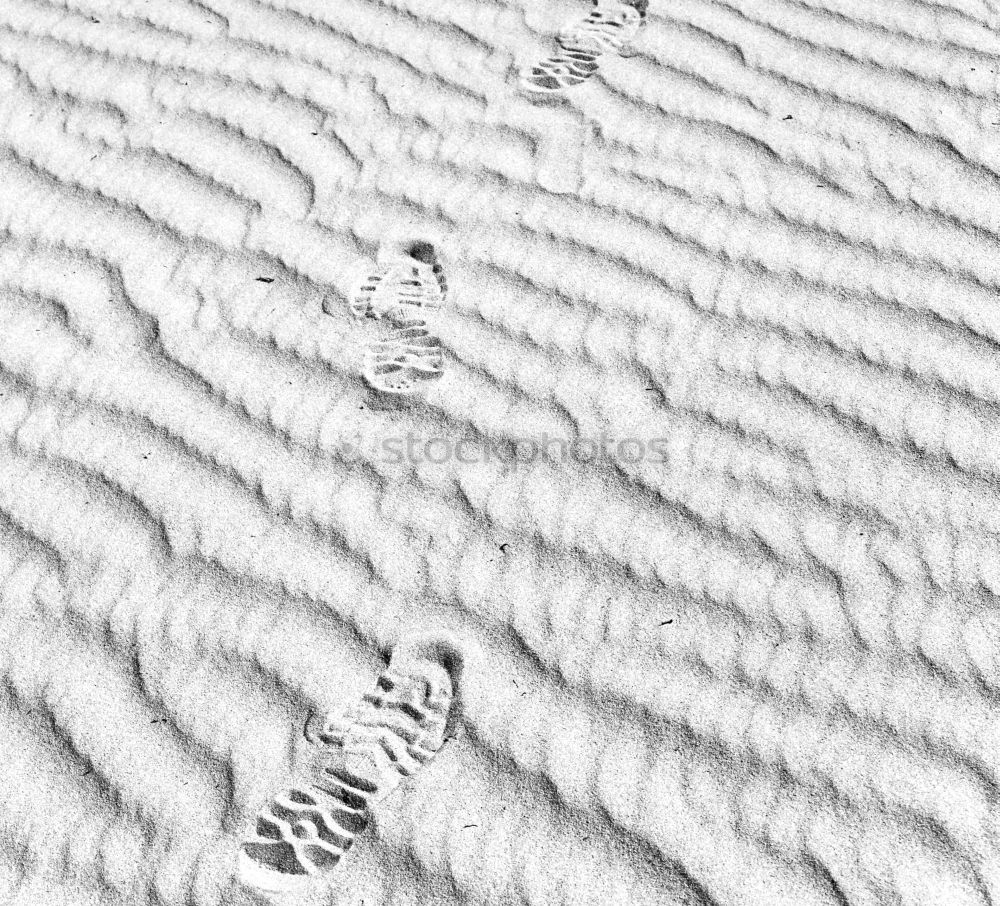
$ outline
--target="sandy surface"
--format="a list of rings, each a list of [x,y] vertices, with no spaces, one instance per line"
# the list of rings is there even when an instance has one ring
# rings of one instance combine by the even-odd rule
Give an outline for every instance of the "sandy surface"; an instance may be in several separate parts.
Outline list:
[[[997,794],[1000,777],[1000,303],[1000,11],[983,0],[652,0],[639,32],[601,49],[598,71],[559,93],[528,91],[522,73],[560,68],[559,29],[588,15],[586,5],[552,0],[0,0],[0,904],[66,906],[255,902],[234,878],[237,850],[256,814],[294,769],[306,714],[349,708],[374,682],[396,644],[418,629],[448,632],[465,656],[454,739],[382,803],[344,861],[290,901],[303,904],[516,906],[982,904],[1000,901]],[[448,283],[418,340],[431,361],[414,393],[380,391],[364,371],[398,326],[356,295],[367,274],[384,280],[413,240],[432,243]]]

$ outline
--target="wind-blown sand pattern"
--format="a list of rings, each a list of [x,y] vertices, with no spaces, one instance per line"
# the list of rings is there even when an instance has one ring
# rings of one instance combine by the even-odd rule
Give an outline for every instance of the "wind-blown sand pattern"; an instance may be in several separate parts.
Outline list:
[[[399,641],[422,629],[449,633],[465,657],[456,737],[394,795],[374,805],[348,856],[294,902],[339,904],[836,906],[843,903],[968,906],[1000,900],[997,799],[1000,770],[1000,542],[1000,97],[1000,13],[983,0],[654,0],[629,57],[604,52],[597,71],[549,104],[522,90],[518,73],[553,54],[559,29],[588,15],[585,3],[507,0],[147,0],[4,0],[0,10],[0,902],[8,905],[256,903],[237,875],[244,832],[292,776],[305,716],[345,710],[362,698]],[[351,314],[356,275],[389,245],[429,236],[446,268],[449,300],[432,313],[446,371],[411,395],[380,392],[364,380],[365,355],[379,322]],[[542,441],[555,444],[548,461],[525,461]],[[578,438],[575,462],[558,443]],[[582,455],[602,442],[614,455]]]

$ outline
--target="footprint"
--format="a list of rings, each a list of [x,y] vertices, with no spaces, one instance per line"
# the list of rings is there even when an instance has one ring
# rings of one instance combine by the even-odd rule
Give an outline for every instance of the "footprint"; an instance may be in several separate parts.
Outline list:
[[[599,59],[607,52],[625,56],[645,21],[648,0],[593,0],[594,8],[584,20],[562,30],[556,38],[561,51],[522,72],[521,85],[531,92],[550,94],[581,84],[599,69]]]
[[[409,394],[419,389],[422,383],[440,378],[444,372],[444,357],[440,342],[422,319],[400,319],[394,323],[394,329],[389,339],[372,343],[365,351],[362,373],[369,386],[386,393]]]
[[[278,795],[259,813],[254,833],[242,844],[239,857],[240,880],[260,890],[280,893],[298,887],[333,868],[369,823],[369,807],[387,797],[404,778],[414,775],[433,758],[453,731],[458,717],[457,697],[462,657],[452,642],[442,636],[416,636],[399,646],[371,692],[345,714],[307,721],[303,732],[306,742],[296,760],[295,775],[288,789]]]
[[[351,311],[355,318],[375,320],[389,326],[389,337],[370,344],[364,353],[362,371],[365,380],[375,389],[387,393],[409,395],[428,382],[444,375],[444,358],[442,346],[430,323],[433,313],[444,305],[448,296],[448,284],[435,248],[430,242],[416,241],[404,246],[377,267],[361,275],[350,303]]]

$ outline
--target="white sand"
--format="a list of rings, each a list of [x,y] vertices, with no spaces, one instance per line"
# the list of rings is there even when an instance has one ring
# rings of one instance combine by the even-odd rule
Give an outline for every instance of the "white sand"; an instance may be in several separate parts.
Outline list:
[[[238,844],[263,803],[288,777],[307,710],[347,707],[370,687],[396,642],[416,630],[447,630],[464,650],[458,737],[383,803],[342,863],[288,902],[336,904],[843,906],[1000,903],[997,790],[1000,779],[1000,254],[1000,9],[981,0],[654,0],[629,55],[602,54],[598,72],[554,101],[525,93],[517,72],[560,53],[555,34],[589,9],[561,0],[0,0],[0,905],[255,903],[234,880]],[[365,351],[390,329],[349,311],[357,275],[414,238],[435,244],[450,292],[428,328],[444,351],[444,370],[409,397],[375,391],[364,379]],[[532,443],[608,443],[618,456],[527,462]],[[521,439],[521,461],[503,463],[501,444]]]

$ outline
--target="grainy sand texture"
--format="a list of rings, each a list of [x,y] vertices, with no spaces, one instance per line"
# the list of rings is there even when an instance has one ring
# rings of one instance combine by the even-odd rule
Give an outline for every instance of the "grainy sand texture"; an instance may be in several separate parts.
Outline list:
[[[0,905],[5,906],[307,906],[982,906],[1000,901],[1000,5],[981,0],[411,0],[0,0]]]

